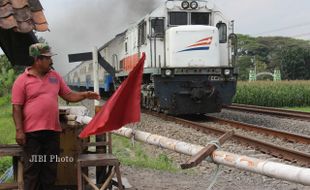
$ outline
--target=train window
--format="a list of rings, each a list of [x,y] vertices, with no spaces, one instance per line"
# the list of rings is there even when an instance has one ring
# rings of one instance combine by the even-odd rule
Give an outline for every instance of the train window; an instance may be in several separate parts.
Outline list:
[[[164,35],[164,19],[162,18],[152,18],[151,21],[151,36],[154,37],[163,37]]]
[[[218,23],[217,23],[216,27],[218,28],[219,32],[219,42],[222,43],[226,43],[227,41],[227,25],[224,23],[220,22]]]
[[[138,46],[140,46],[144,44],[145,44],[146,40],[146,22],[145,21],[141,22],[138,26]]]
[[[209,13],[202,13],[196,12],[194,13],[195,12],[191,13],[191,24],[194,25],[209,25]]]
[[[187,12],[170,12],[169,15],[169,24],[172,25],[187,25],[188,23],[188,16]]]
[[[128,44],[126,40],[125,45],[125,53],[128,54]]]

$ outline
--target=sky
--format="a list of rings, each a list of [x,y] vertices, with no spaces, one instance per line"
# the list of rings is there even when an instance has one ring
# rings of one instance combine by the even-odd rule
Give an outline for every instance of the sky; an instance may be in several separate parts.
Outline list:
[[[63,75],[75,67],[78,63],[68,63],[67,55],[71,53],[91,52],[95,45],[99,48],[117,34],[124,31],[126,27],[141,19],[145,15],[160,5],[165,0],[40,0],[44,8],[44,12],[49,24],[50,32],[36,33],[45,38],[57,55],[53,57],[55,69]],[[228,18],[235,21],[235,33],[247,34],[253,36],[286,36],[310,40],[310,0],[213,0],[214,2]]]

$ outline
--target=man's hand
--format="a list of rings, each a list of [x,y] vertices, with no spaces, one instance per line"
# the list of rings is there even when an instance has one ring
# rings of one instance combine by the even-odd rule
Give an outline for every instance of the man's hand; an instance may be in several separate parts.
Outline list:
[[[16,129],[16,140],[17,144],[21,145],[21,146],[25,144],[26,143],[26,139],[25,134],[23,128],[23,106],[21,105],[14,105],[13,103],[13,117]]]
[[[100,95],[98,93],[90,91],[86,91],[84,97],[88,99],[95,99],[99,100],[100,99]]]
[[[77,102],[81,101],[85,99],[96,99],[100,100],[100,95],[97,93],[90,91],[86,91],[82,92],[71,92],[68,94],[61,96],[63,99],[69,102]]]
[[[16,140],[17,144],[21,145],[21,146],[25,145],[26,141],[26,137],[25,134],[22,129],[17,129],[16,132]]]

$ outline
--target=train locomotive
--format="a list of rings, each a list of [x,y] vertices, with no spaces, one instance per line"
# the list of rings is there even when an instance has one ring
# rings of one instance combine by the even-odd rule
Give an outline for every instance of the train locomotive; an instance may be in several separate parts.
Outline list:
[[[237,38],[233,31],[233,21],[228,20],[212,2],[199,0],[193,1],[180,1],[176,0],[165,2],[159,7],[128,28],[126,31],[117,35],[99,49],[100,54],[117,70],[114,78],[102,68],[99,69],[99,87],[106,92],[112,91],[126,78],[141,56],[144,51],[146,55],[146,60],[144,66],[144,70],[141,97],[141,103],[143,107],[173,115],[198,114],[220,112],[223,105],[230,105],[236,91],[237,73],[234,67],[236,58],[237,42]],[[65,76],[67,83],[71,86],[87,88],[91,88],[92,84],[92,62],[82,62],[79,66],[74,69]]]

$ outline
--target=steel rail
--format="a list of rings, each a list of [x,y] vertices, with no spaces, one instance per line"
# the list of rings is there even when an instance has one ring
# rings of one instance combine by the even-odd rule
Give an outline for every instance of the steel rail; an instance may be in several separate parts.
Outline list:
[[[206,116],[207,121],[209,121],[221,124],[229,125],[232,127],[249,131],[253,131],[261,133],[269,136],[271,135],[275,137],[281,138],[289,142],[297,143],[310,144],[310,136],[303,135],[292,133],[290,133],[282,131],[254,125],[236,121],[224,119],[212,116]]]
[[[285,109],[274,108],[270,107],[257,106],[251,105],[237,104],[233,104],[230,106],[223,106],[224,109],[241,111],[245,111],[257,113],[267,114],[271,115],[284,117],[291,118],[299,119],[301,120],[310,121],[310,113],[306,112],[289,110]]]
[[[243,144],[245,144],[253,147],[262,152],[281,159],[289,161],[293,163],[298,163],[302,165],[303,166],[310,167],[310,154],[297,151],[278,146],[270,143],[263,142],[253,138],[251,138],[235,133],[233,137],[232,136],[233,140],[236,140]],[[182,125],[190,127],[207,134],[211,132],[212,133],[219,135],[221,135],[227,132],[227,131],[210,126],[191,121],[159,113],[157,113],[149,111],[143,111],[144,113],[152,115],[160,118],[178,123]]]
[[[231,105],[236,106],[252,108],[258,108],[270,110],[279,111],[289,113],[293,113],[305,115],[309,115],[310,117],[310,112],[299,111],[286,109],[280,108],[271,107],[261,106],[254,105],[240,104],[233,103],[233,104]]]

